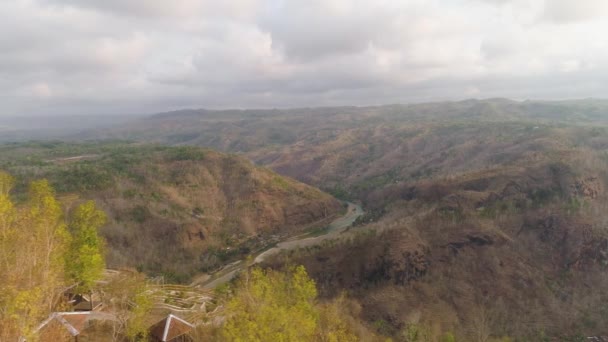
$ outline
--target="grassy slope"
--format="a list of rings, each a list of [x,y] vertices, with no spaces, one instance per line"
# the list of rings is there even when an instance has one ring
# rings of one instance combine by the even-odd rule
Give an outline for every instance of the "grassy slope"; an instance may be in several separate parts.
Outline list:
[[[254,166],[243,158],[194,147],[166,147],[118,143],[94,144],[34,143],[0,146],[0,167],[18,177],[17,194],[25,192],[25,183],[34,178],[48,178],[68,205],[84,199],[95,199],[111,218],[102,231],[108,242],[108,261],[110,266],[136,266],[148,272],[169,275],[179,280],[185,280],[195,272],[212,270],[228,260],[270,243],[273,237],[297,233],[334,216],[342,210],[340,204],[330,196],[308,186],[278,175],[268,169]]]

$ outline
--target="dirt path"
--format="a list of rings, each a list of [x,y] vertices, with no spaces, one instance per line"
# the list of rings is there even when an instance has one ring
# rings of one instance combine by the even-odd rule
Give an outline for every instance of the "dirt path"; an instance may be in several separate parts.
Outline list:
[[[364,212],[361,207],[353,203],[348,202],[348,205],[346,214],[330,223],[326,233],[322,235],[313,237],[293,237],[277,244],[278,245],[261,253],[255,257],[253,264],[261,263],[269,257],[278,253],[283,250],[289,250],[318,244],[325,240],[335,238],[353,224],[356,219],[361,216]],[[235,264],[231,267],[227,267],[213,276],[205,282],[201,284],[204,288],[212,289],[231,280],[236,274],[239,271],[246,267],[246,262],[240,262]]]

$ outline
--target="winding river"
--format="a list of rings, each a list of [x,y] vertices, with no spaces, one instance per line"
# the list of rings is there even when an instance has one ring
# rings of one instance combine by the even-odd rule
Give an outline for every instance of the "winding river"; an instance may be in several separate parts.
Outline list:
[[[318,244],[325,240],[336,238],[343,232],[352,225],[357,218],[365,213],[360,206],[347,201],[347,212],[341,217],[335,220],[329,224],[325,234],[312,237],[293,237],[280,242],[274,247],[267,250],[257,255],[254,259],[253,264],[261,263],[269,257],[285,250],[290,250],[298,248],[306,247]],[[242,260],[233,263],[226,267],[208,280],[200,284],[204,288],[212,289],[231,280],[239,271],[246,267],[246,263]]]

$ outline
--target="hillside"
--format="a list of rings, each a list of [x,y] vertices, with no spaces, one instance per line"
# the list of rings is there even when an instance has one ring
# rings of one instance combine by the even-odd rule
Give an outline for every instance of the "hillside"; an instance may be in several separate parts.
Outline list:
[[[52,142],[9,145],[0,146],[0,167],[19,178],[15,194],[24,193],[26,183],[31,179],[48,178],[67,207],[71,207],[85,199],[93,199],[109,215],[109,223],[104,226],[101,232],[108,242],[107,260],[109,267],[132,266],[152,274],[161,274],[178,281],[188,280],[195,273],[213,271],[225,263],[268,245],[280,237],[296,234],[324,224],[343,210],[342,205],[330,196],[302,183],[278,175],[270,170],[254,166],[243,158],[194,147],[167,147],[118,143],[94,144],[69,144]]]
[[[608,206],[606,161],[586,155],[562,155],[559,159],[517,167],[491,169],[435,181],[426,180],[409,183],[371,201],[382,207],[385,214],[374,222],[357,226],[350,234],[339,241],[277,257],[269,266],[280,268],[285,262],[305,265],[325,298],[333,298],[345,290],[362,305],[362,319],[385,335],[399,336],[411,329],[424,330],[432,342],[448,331],[467,341],[483,341],[490,337],[509,336],[519,341],[543,341],[550,336],[573,342],[581,337],[605,334],[608,323],[604,303],[608,299],[604,290],[608,284],[608,232],[605,225]]]
[[[396,105],[373,107],[344,107],[261,110],[187,110],[153,115],[116,128],[100,130],[80,135],[82,139],[89,137],[131,139],[138,141],[150,141],[172,145],[196,145],[242,154],[258,164],[267,166],[280,173],[342,196],[357,199],[369,189],[397,181],[406,181],[435,175],[450,174],[511,162],[523,153],[579,145],[581,140],[596,139],[595,144],[603,142],[604,128],[608,122],[608,100],[587,100],[552,102],[528,101],[519,102],[503,99],[490,99],[405,105]],[[583,129],[601,126],[587,135]]]
[[[463,341],[479,341],[507,336],[526,342],[556,338],[569,341],[586,336],[607,334],[603,289],[608,286],[606,222],[608,171],[608,102],[599,100],[540,102],[493,99],[456,102],[359,108],[353,107],[258,111],[187,111],[155,115],[125,128],[98,134],[177,145],[196,144],[236,152],[282,173],[331,192],[337,196],[362,203],[366,213],[348,233],[333,241],[279,255],[266,266],[282,268],[284,264],[304,264],[325,298],[337,298],[345,290],[362,308],[359,318],[378,333],[399,339],[415,330],[422,332],[433,341],[449,331]]]

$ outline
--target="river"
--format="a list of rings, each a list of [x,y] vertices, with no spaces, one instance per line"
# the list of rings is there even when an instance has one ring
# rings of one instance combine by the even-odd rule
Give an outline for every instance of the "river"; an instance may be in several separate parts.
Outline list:
[[[330,223],[325,233],[321,235],[312,237],[300,237],[290,238],[278,243],[275,247],[269,249],[257,255],[254,259],[253,264],[261,263],[269,257],[282,251],[315,245],[320,243],[325,240],[336,238],[343,232],[352,225],[357,218],[365,213],[360,206],[347,201],[347,212],[342,217],[338,218]],[[231,280],[239,271],[246,267],[246,263],[242,260],[233,263],[205,282],[201,284],[204,288],[212,289]]]

